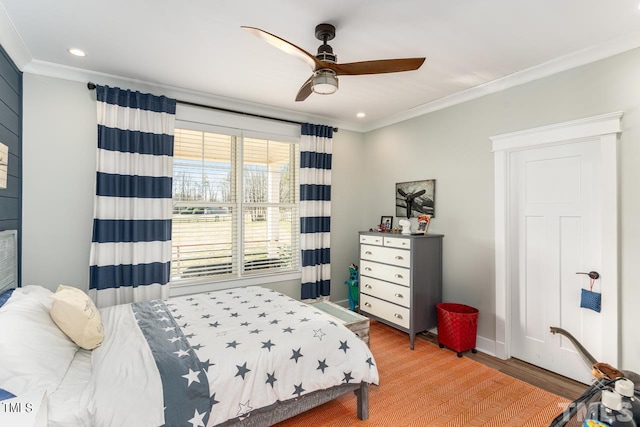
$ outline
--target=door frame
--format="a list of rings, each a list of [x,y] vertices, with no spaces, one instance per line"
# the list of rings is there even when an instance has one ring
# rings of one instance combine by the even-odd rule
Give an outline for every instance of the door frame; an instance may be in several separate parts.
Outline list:
[[[509,193],[510,184],[510,157],[512,152],[550,146],[587,141],[599,140],[601,161],[602,243],[601,289],[606,289],[607,296],[602,299],[602,360],[615,366],[619,366],[619,315],[618,220],[618,167],[617,139],[622,130],[621,123],[623,112],[615,112],[606,114],[489,137],[491,138],[494,157],[495,235],[495,318],[496,323],[495,356],[504,359],[511,357],[511,285],[509,281],[511,266],[511,242],[509,218],[509,211],[511,204]]]

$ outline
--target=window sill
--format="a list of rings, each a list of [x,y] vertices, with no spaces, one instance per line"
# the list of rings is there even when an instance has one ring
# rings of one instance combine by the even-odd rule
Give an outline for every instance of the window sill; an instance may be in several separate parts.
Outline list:
[[[272,283],[294,280],[301,280],[301,272],[298,271],[284,273],[237,278],[232,278],[220,280],[213,280],[212,278],[190,279],[172,281],[170,285],[169,296],[173,297],[199,293],[242,287],[246,286],[265,285]]]

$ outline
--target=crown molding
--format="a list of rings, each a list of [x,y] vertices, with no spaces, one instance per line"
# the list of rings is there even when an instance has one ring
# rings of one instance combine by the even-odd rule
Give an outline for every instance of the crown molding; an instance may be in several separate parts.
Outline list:
[[[19,70],[23,71],[24,66],[33,60],[32,56],[26,47],[8,15],[2,4],[0,2],[0,44],[8,54]]]
[[[367,132],[402,122],[420,116],[469,101],[513,87],[527,83],[591,63],[640,47],[640,32],[628,35],[554,59],[547,62],[471,88],[421,105],[405,111],[368,124],[362,131]]]
[[[102,85],[117,86],[125,85],[128,89],[146,92],[153,92],[177,99],[215,107],[235,110],[249,113],[302,122],[320,123],[346,130],[360,132],[361,130],[354,127],[352,123],[340,121],[320,116],[305,114],[298,111],[286,110],[263,104],[253,103],[173,86],[122,77],[114,75],[42,61],[33,60],[24,66],[23,72],[31,74],[85,83],[90,82]]]

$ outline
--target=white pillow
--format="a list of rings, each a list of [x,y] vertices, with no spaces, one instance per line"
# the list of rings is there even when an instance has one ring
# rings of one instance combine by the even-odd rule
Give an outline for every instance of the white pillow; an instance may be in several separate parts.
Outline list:
[[[88,295],[80,289],[68,286],[60,285],[52,297],[52,303],[49,313],[51,317],[61,330],[74,342],[81,347],[88,350],[93,350],[101,344],[104,338],[104,332],[100,314],[94,303]]]
[[[53,294],[53,292],[41,286],[33,285],[29,285],[18,288],[13,292],[21,293],[37,300],[46,307],[48,311],[52,302],[51,297]]]
[[[51,393],[59,386],[78,348],[55,324],[51,319],[45,307],[35,299],[22,294],[14,292],[9,301],[0,308],[0,387],[18,397],[27,393],[46,390]]]

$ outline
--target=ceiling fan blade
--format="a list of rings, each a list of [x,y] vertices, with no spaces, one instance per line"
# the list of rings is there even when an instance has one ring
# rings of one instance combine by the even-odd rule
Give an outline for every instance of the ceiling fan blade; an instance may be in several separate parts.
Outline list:
[[[241,26],[242,29],[266,41],[281,50],[300,59],[306,63],[314,70],[317,66],[322,64],[320,61],[308,52],[292,43],[275,35],[255,27]]]
[[[423,64],[426,58],[402,58],[400,59],[395,59],[377,60],[358,62],[339,64],[322,63],[322,65],[335,71],[337,75],[355,75],[378,74],[399,72],[416,70]]]
[[[312,80],[313,76],[312,76],[304,83],[298,92],[295,101],[298,102],[306,100],[311,94],[312,92]]]

